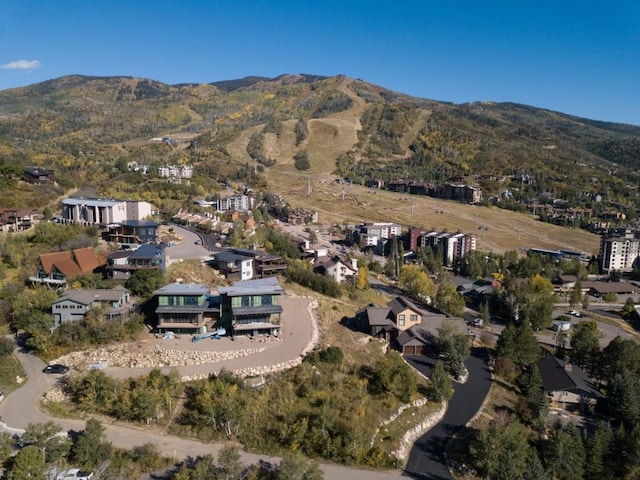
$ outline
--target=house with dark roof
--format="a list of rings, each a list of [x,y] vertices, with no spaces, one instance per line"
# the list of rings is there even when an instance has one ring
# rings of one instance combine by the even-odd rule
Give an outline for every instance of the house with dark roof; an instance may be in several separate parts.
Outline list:
[[[318,274],[330,276],[332,278],[338,283],[342,283],[357,275],[357,267],[355,259],[351,264],[343,260],[337,256],[330,257],[326,256],[322,256],[315,259],[313,265],[313,272]]]
[[[284,289],[280,286],[275,277],[235,282],[231,287],[219,287],[220,301],[220,327],[225,328],[230,336],[241,334],[255,336],[262,334],[279,335],[280,331],[280,318],[283,310],[279,302],[280,296],[284,293]]]
[[[79,275],[91,273],[95,270],[104,265],[106,261],[101,255],[97,255],[92,247],[43,254],[38,257],[37,274],[29,278],[32,283],[38,283],[53,286],[63,286]]]
[[[106,269],[107,276],[119,280],[125,280],[129,279],[132,273],[138,270],[148,268],[154,268],[165,272],[169,262],[166,245],[162,244],[144,244],[133,250],[122,250],[109,254],[106,258],[107,262]]]
[[[54,318],[54,329],[64,323],[84,320],[89,311],[98,309],[103,320],[110,321],[116,320],[121,321],[125,320],[132,308],[130,301],[130,292],[121,286],[117,286],[112,289],[76,289],[68,290],[57,300],[52,303],[52,311]]]
[[[192,333],[190,334],[204,333],[216,322],[220,311],[210,294],[210,288],[205,284],[195,284],[173,283],[164,286],[153,293],[157,303],[156,313],[157,317],[157,328],[159,332]]]
[[[18,232],[28,230],[38,222],[41,217],[35,209],[29,208],[2,208],[0,211],[0,233]]]
[[[114,224],[107,225],[106,240],[120,245],[137,246],[143,244],[156,243],[158,239],[158,224],[152,221],[144,220],[124,220]]]
[[[36,184],[41,183],[54,182],[54,171],[52,170],[37,166],[32,166],[24,169],[24,180],[29,183]]]
[[[215,254],[211,265],[222,273],[228,280],[249,280],[255,278],[262,278],[276,276],[285,272],[287,266],[284,260],[280,256],[269,254],[263,251],[259,250],[240,248],[230,248]]]
[[[542,380],[543,390],[550,397],[553,408],[564,408],[564,409],[575,408],[584,405],[593,405],[601,395],[597,387],[583,370],[576,366],[555,357],[547,357],[538,361],[537,364]]]

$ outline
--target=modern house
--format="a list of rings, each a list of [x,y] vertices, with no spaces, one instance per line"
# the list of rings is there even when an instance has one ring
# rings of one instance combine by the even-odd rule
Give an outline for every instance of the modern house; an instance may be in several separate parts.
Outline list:
[[[37,166],[32,166],[24,169],[24,180],[29,183],[36,184],[54,182],[54,171],[52,170]]]
[[[110,199],[90,198],[75,198],[71,197],[62,201],[62,211],[63,223],[79,223],[87,225],[105,225],[114,224],[130,220],[142,220],[152,215],[152,206],[148,202]]]
[[[158,224],[152,221],[144,220],[124,220],[118,223],[108,225],[106,236],[107,241],[123,245],[134,246],[151,243],[156,243],[158,238]]]
[[[583,370],[576,366],[555,357],[548,357],[538,361],[537,364],[542,380],[543,389],[551,399],[553,408],[571,409],[587,406],[592,407],[601,395],[598,389]]]
[[[232,287],[219,288],[220,300],[220,326],[226,329],[228,334],[233,335],[242,334],[256,336],[262,334],[267,334],[277,336],[280,332],[280,318],[282,311],[282,307],[279,303],[280,297],[285,291],[279,284],[276,278],[267,278],[236,282]]]
[[[80,321],[85,319],[88,312],[92,310],[99,311],[102,318],[107,321],[111,321],[115,320],[122,321],[126,319],[132,307],[130,303],[130,292],[120,285],[111,289],[86,289],[68,290],[57,300],[52,303],[52,311],[54,318],[54,329],[62,324],[74,321]]]
[[[0,211],[0,233],[18,232],[28,230],[38,222],[41,216],[38,214],[37,210],[29,208],[2,208]]]
[[[254,274],[253,261],[253,257],[235,253],[229,250],[224,252],[215,253],[213,261],[211,262],[213,267],[218,270],[229,280],[249,280],[253,278]]]
[[[237,248],[231,248],[224,251],[214,254],[214,259],[210,264],[222,273],[227,279],[234,280],[249,280],[253,278],[260,278],[276,276],[282,273],[286,270],[287,266],[282,257],[275,255],[268,254],[263,251],[251,249]]]
[[[165,286],[155,291],[154,296],[157,301],[156,313],[157,317],[157,328],[159,332],[172,331],[176,333],[206,333],[207,327],[215,323],[219,310],[215,307],[210,294],[210,288],[205,284],[194,284],[174,283]]]
[[[105,264],[105,260],[102,256],[98,256],[91,246],[84,248],[43,254],[38,257],[37,274],[29,278],[32,283],[39,283],[57,287],[65,285],[79,275],[90,273]]]
[[[138,270],[148,268],[154,268],[159,269],[165,272],[169,262],[169,256],[166,252],[166,245],[162,244],[144,244],[133,250],[123,250],[107,255],[107,260],[106,271],[108,276],[120,280],[125,280],[129,279],[132,273]]]

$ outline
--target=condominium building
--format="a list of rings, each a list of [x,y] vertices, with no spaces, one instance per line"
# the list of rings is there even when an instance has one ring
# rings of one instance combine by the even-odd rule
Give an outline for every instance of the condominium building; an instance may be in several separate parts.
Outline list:
[[[618,271],[625,272],[631,272],[638,263],[638,258],[640,254],[640,239],[635,237],[630,231],[622,235],[606,236],[601,238],[600,249],[600,254],[601,270],[604,272]]]

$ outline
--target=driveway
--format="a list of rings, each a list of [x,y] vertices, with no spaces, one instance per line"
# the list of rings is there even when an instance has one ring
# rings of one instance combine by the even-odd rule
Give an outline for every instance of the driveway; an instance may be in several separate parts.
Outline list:
[[[444,454],[449,438],[470,421],[479,410],[489,391],[491,383],[491,375],[487,367],[486,349],[475,349],[465,363],[469,372],[468,380],[465,384],[454,383],[454,394],[449,403],[447,411],[441,421],[416,441],[410,453],[405,471],[408,476],[422,480],[448,480],[452,478],[446,465]],[[436,361],[425,356],[405,356],[408,362],[422,374],[427,375]]]

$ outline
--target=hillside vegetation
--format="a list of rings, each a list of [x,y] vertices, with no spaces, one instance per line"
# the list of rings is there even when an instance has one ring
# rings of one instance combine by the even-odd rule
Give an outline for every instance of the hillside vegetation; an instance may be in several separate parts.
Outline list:
[[[637,188],[640,163],[640,127],[588,120],[528,106],[506,103],[475,103],[458,105],[406,96],[360,80],[339,76],[284,75],[273,79],[256,77],[206,84],[169,85],[139,78],[70,76],[0,93],[0,207],[48,206],[55,211],[59,197],[80,187],[91,187],[98,195],[144,199],[168,210],[186,206],[196,197],[215,194],[225,184],[238,184],[282,194],[292,204],[319,210],[322,223],[379,220],[478,233],[480,247],[501,252],[521,245],[597,251],[597,238],[576,229],[563,229],[536,222],[532,216],[512,214],[490,204],[526,213],[526,204],[560,202],[567,208],[589,209],[597,218],[635,219],[640,205]],[[402,179],[433,183],[462,182],[483,188],[484,206],[473,207],[435,199],[370,190],[361,186],[367,178]],[[24,166],[37,165],[54,169],[57,185],[33,186],[20,181]],[[155,174],[157,167],[169,164],[192,164],[195,176],[187,181],[169,183]],[[131,162],[150,166],[148,176],[131,171]],[[334,182],[337,177],[349,179],[353,184],[344,186]],[[307,197],[307,185],[311,184],[313,193]]]

